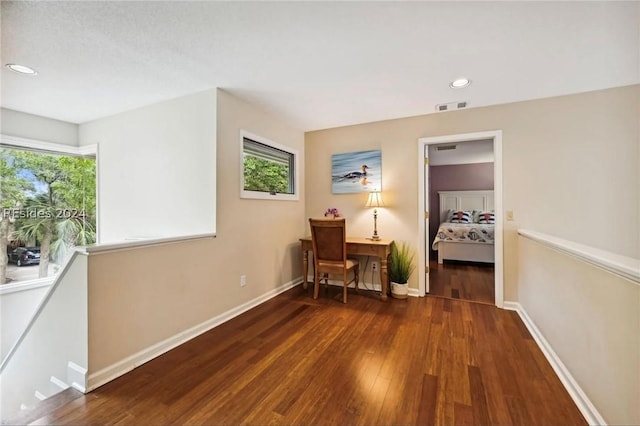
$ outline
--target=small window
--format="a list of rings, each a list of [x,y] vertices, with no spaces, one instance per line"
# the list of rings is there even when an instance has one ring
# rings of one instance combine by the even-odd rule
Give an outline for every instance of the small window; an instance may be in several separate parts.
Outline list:
[[[241,198],[273,199],[280,200],[299,200],[296,188],[297,166],[297,151],[257,136],[241,131],[242,164],[241,185]]]

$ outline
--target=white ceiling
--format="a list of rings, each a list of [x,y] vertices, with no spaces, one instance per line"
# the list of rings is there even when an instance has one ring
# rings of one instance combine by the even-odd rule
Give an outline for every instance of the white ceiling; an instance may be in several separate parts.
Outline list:
[[[29,78],[2,68],[2,107],[77,123],[81,123],[188,93],[219,87],[284,116],[295,128],[310,130],[431,113],[439,102],[468,101],[469,108],[640,83],[640,2],[258,2],[43,2],[2,1],[2,64],[15,63],[32,66],[40,75]],[[450,89],[447,83],[460,76],[466,76],[474,82],[467,89]]]

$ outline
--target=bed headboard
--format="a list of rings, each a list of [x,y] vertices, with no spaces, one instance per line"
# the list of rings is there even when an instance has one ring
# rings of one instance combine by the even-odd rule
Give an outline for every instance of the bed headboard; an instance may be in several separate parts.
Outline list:
[[[445,221],[448,210],[474,210],[489,211],[494,210],[494,190],[481,190],[479,191],[439,191],[439,200],[440,222]]]

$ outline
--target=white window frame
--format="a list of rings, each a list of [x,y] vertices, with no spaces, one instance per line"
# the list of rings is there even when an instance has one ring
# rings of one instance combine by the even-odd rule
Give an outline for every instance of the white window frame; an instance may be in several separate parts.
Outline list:
[[[239,142],[240,152],[240,198],[245,199],[259,199],[268,200],[291,201],[299,201],[299,154],[298,150],[292,148],[272,141],[266,138],[254,134],[241,129]],[[294,166],[293,177],[293,194],[275,193],[271,193],[259,191],[244,190],[244,138],[249,139],[267,146],[293,155],[293,162]]]

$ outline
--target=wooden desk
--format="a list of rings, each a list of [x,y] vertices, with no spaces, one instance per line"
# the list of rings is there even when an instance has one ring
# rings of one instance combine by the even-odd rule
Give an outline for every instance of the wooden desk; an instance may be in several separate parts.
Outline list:
[[[347,237],[347,253],[350,255],[361,255],[378,257],[380,260],[381,285],[382,289],[381,300],[386,301],[389,287],[387,262],[389,257],[392,240],[381,240],[375,241],[364,238]],[[308,252],[313,250],[311,236],[300,238],[303,262],[303,285],[306,290],[307,287],[308,265],[309,265]]]

